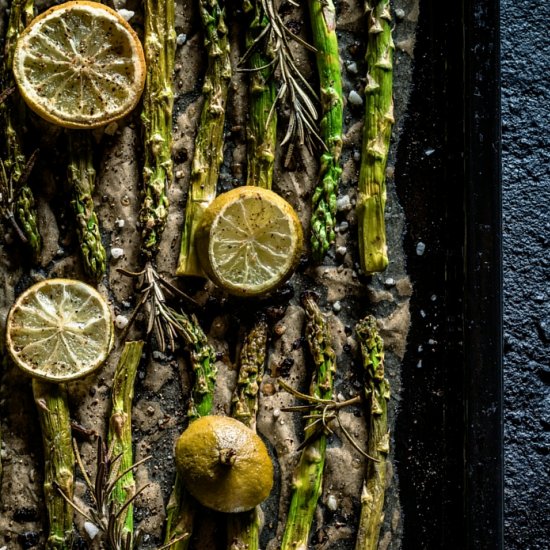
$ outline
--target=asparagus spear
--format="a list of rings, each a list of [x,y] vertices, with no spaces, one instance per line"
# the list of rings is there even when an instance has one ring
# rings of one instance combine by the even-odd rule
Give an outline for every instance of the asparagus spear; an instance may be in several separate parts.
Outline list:
[[[266,357],[268,328],[267,321],[261,317],[247,335],[240,354],[240,367],[236,390],[232,402],[232,416],[239,420],[252,429],[256,430],[256,416],[258,408],[260,383],[263,376]],[[251,511],[229,515],[227,523],[227,532],[228,550],[259,550],[260,521],[259,506]]]
[[[68,135],[69,162],[67,175],[69,187],[71,192],[71,203],[76,219],[76,224],[81,256],[86,274],[94,280],[99,281],[106,271],[106,253],[102,244],[98,219],[94,209],[93,194],[96,173],[93,163],[93,154],[91,138],[87,131],[70,131]]]
[[[247,68],[250,72],[249,87],[249,114],[247,133],[248,144],[247,159],[247,184],[271,189],[275,156],[277,121],[277,115],[274,106],[276,102],[277,94],[273,76],[275,55],[270,33],[265,33],[269,25],[269,20],[264,10],[261,0],[245,0],[244,7],[245,12],[249,12],[251,16],[246,35],[246,45],[250,53],[248,57],[249,61]]]
[[[126,342],[115,372],[112,391],[112,405],[108,437],[109,447],[113,456],[120,456],[118,463],[118,473],[126,472],[122,477],[118,478],[110,495],[111,500],[116,504],[115,508],[118,513],[128,503],[135,493],[135,482],[132,468],[133,464],[131,417],[132,402],[134,393],[134,384],[144,345],[143,341]],[[133,504],[128,504],[118,521],[124,525],[121,540],[127,540],[132,541],[134,529],[133,522]]]
[[[177,332],[182,337],[189,349],[192,369],[194,373],[194,379],[188,413],[190,421],[211,413],[212,408],[216,374],[217,370],[215,366],[215,352],[209,343],[196,318],[172,312],[178,324]],[[165,548],[173,550],[186,550],[189,546],[190,539],[193,528],[196,506],[194,499],[186,492],[180,477],[176,472],[175,483],[167,505],[166,516]]]
[[[27,178],[21,177],[26,173],[27,160],[22,147],[22,129],[24,125],[25,112],[23,103],[17,95],[13,92],[0,106],[5,147],[5,158],[3,162],[10,185],[10,191],[7,196],[2,195],[0,202],[10,202],[4,206],[9,216],[16,224],[17,232],[31,249],[34,257],[39,255],[42,244],[41,237],[38,229],[34,195],[27,183]],[[13,0],[10,7],[10,12],[5,39],[4,50],[4,58],[1,74],[1,86],[3,91],[13,89],[15,84],[12,74],[13,54],[17,38],[26,25],[33,18],[34,0]]]
[[[359,229],[359,244],[361,268],[367,274],[383,271],[388,264],[384,215],[386,199],[386,188],[385,175],[392,128],[394,121],[392,91],[393,74],[392,70],[394,44],[392,39],[390,5],[389,0],[366,0],[365,5],[368,22],[368,39],[366,57],[368,67],[367,84],[365,91],[366,112],[363,132],[362,155],[359,179],[359,195],[357,203],[357,213]]]
[[[361,350],[363,366],[365,373],[365,393],[368,410],[368,442],[367,454],[371,457],[368,461],[366,476],[362,491],[361,500],[362,505],[359,526],[356,543],[356,550],[376,550],[378,546],[379,533],[383,518],[383,510],[386,480],[386,461],[389,450],[389,434],[387,422],[387,406],[390,395],[390,389],[388,381],[384,378],[384,356],[383,341],[378,332],[375,317],[368,316],[357,324],[356,330]]]
[[[312,410],[305,431],[305,443],[294,476],[292,497],[282,542],[281,550],[304,549],[308,547],[309,534],[316,506],[322,490],[322,479],[325,460],[326,436],[322,429],[322,412]],[[312,293],[305,293],[302,299],[306,314],[306,337],[315,368],[310,387],[310,394],[317,398],[332,400],[333,376],[336,368],[335,354],[330,341],[330,330],[327,322],[316,303]]]
[[[60,494],[59,489],[71,500],[73,493],[75,458],[72,445],[71,429],[66,386],[44,382],[33,378],[32,386],[42,432],[45,465],[44,482],[44,492],[49,521],[49,533],[46,545],[46,550],[68,550],[72,547],[73,519],[74,515],[73,508],[67,500]]]
[[[332,0],[308,0],[309,11],[320,83],[320,91],[322,114],[320,125],[320,134],[326,150],[321,154],[319,180],[312,198],[311,237],[311,246],[313,259],[320,262],[335,239],[336,203],[339,179],[342,171],[339,162],[342,147],[343,105],[340,64],[336,31],[336,15]]]
[[[143,108],[141,116],[144,132],[145,155],[143,173],[144,197],[140,217],[142,228],[143,254],[149,259],[157,254],[160,238],[165,226],[168,212],[168,203],[167,190],[173,179],[171,154],[173,94],[172,83],[176,44],[175,21],[175,4],[173,0],[145,0],[145,36],[144,41],[147,69],[146,82],[143,97]]]
[[[177,275],[193,275],[204,276],[194,246],[195,233],[203,212],[216,196],[216,188],[220,166],[223,160],[223,133],[228,87],[231,75],[227,29],[224,18],[224,11],[216,0],[200,0],[199,5],[205,44],[208,56],[208,65],[202,90],[204,99],[195,145],[187,203],[178,264],[176,271]]]

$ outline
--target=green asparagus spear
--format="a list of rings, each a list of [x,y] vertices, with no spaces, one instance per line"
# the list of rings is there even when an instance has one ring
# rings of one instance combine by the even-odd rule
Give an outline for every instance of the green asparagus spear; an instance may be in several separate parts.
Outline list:
[[[37,223],[37,218],[34,195],[25,178],[22,178],[26,171],[27,160],[22,147],[22,128],[24,127],[25,107],[18,94],[14,92],[0,106],[0,114],[4,136],[5,154],[4,165],[10,185],[10,193],[0,199],[1,202],[9,201],[10,205],[5,205],[10,216],[17,225],[18,232],[31,249],[35,258],[39,255],[42,243]],[[12,74],[13,54],[17,38],[33,16],[34,0],[12,0],[4,45],[4,57],[1,74],[1,87],[3,91],[13,88],[15,84]]]
[[[232,401],[232,416],[254,430],[256,429],[256,416],[258,408],[258,396],[266,358],[268,327],[265,318],[260,318],[255,324],[247,335],[240,353],[240,366],[236,389]]]
[[[305,432],[306,444],[302,451],[294,476],[292,497],[289,512],[280,550],[307,549],[309,534],[318,500],[322,490],[322,480],[325,460],[326,436],[322,428],[322,412],[313,410],[306,426]],[[306,336],[315,368],[310,387],[310,394],[320,399],[332,399],[333,377],[336,367],[334,351],[331,344],[330,330],[327,322],[316,303],[312,293],[306,293],[302,299],[306,314]]]
[[[267,322],[262,317],[253,327],[247,335],[240,354],[240,367],[236,390],[232,402],[232,416],[242,422],[250,428],[255,430],[260,385],[263,375],[266,357],[268,328]],[[255,508],[251,511],[229,515],[227,522],[227,550],[259,550],[260,520],[259,509]]]
[[[168,212],[168,202],[167,191],[172,181],[172,162],[171,158],[173,98],[172,77],[174,66],[176,42],[174,0],[145,0],[145,36],[144,41],[147,70],[145,89],[143,95],[143,108],[141,116],[144,132],[145,155],[143,173],[144,197],[140,217],[142,228],[143,254],[149,259],[156,255],[160,242],[160,238],[165,226]]]
[[[133,472],[130,468],[134,465],[132,447],[131,414],[135,378],[140,361],[144,342],[140,341],[126,342],[115,372],[112,391],[112,405],[108,437],[109,447],[113,456],[120,456],[118,463],[118,473],[127,472],[118,479],[110,495],[111,500],[115,503],[115,509],[118,513],[135,494],[135,482]],[[128,504],[118,521],[124,525],[121,540],[132,540],[134,531],[133,518],[133,504]]]
[[[368,68],[367,83],[365,90],[365,101],[366,107],[363,133],[362,154],[359,179],[359,195],[357,203],[357,214],[359,229],[359,246],[361,267],[366,275],[382,271],[388,266],[384,213],[386,200],[386,169],[392,129],[394,123],[392,90],[393,72],[393,53],[394,47],[391,30],[390,0],[366,0],[365,5],[368,22],[368,38],[366,58]]]
[[[273,65],[275,57],[270,33],[266,33],[269,23],[261,0],[245,0],[244,9],[251,14],[246,36],[246,45],[250,52],[247,68],[250,72],[249,89],[249,115],[247,131],[248,146],[247,157],[247,185],[251,185],[271,189],[275,156],[277,121],[277,114],[274,108],[277,96],[273,74],[274,70]]]
[[[217,0],[200,0],[199,5],[206,49],[208,56],[208,65],[202,90],[204,99],[195,145],[188,196],[177,271],[177,275],[191,275],[204,276],[195,248],[194,241],[195,233],[204,211],[216,196],[216,188],[220,166],[223,160],[223,132],[229,81],[231,77],[231,67],[229,55],[229,44],[223,10]]]
[[[71,203],[76,219],[76,224],[81,256],[86,274],[94,280],[99,281],[106,271],[106,253],[101,241],[98,219],[94,209],[93,194],[96,174],[93,163],[93,153],[90,133],[86,131],[68,131],[69,148],[68,182],[71,193]]]
[[[173,311],[171,313],[177,323],[175,329],[185,342],[190,352],[191,366],[194,373],[194,379],[188,413],[190,422],[202,416],[210,414],[212,409],[216,374],[217,370],[215,366],[215,353],[196,319]],[[166,515],[165,547],[174,550],[187,550],[193,528],[196,506],[194,499],[186,492],[180,477],[177,473],[175,483],[167,506]]]
[[[375,317],[368,316],[357,324],[356,330],[361,350],[363,366],[365,373],[365,393],[367,404],[368,426],[368,443],[367,454],[371,457],[368,461],[366,476],[362,491],[361,501],[362,505],[359,526],[356,543],[356,550],[376,550],[378,546],[379,533],[383,518],[383,511],[386,480],[386,461],[389,450],[389,435],[387,419],[387,407],[390,394],[390,388],[387,380],[384,376],[384,354],[383,341],[378,332]]]
[[[60,493],[60,489],[70,500],[73,494],[75,458],[72,445],[71,427],[67,397],[66,386],[44,382],[33,378],[33,391],[41,427],[44,450],[45,469],[44,478],[44,493],[49,522],[49,533],[46,545],[46,550],[68,550],[72,547],[73,525],[74,512],[72,507]]]
[[[308,0],[309,11],[313,34],[313,44],[316,49],[316,57],[320,83],[320,92],[322,112],[320,127],[320,135],[325,145],[325,151],[321,154],[319,180],[312,198],[311,236],[312,255],[315,261],[321,261],[335,239],[335,228],[336,205],[339,179],[342,171],[339,163],[342,146],[343,104],[340,64],[336,31],[336,15],[332,0]]]

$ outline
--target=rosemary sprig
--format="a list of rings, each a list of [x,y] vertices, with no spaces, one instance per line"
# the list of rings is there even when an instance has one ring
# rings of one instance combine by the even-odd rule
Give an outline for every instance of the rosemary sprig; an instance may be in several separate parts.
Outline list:
[[[160,351],[165,351],[166,349],[175,350],[175,343],[179,334],[186,342],[193,342],[193,334],[189,331],[188,318],[185,314],[178,312],[168,305],[167,298],[172,297],[185,300],[195,306],[197,305],[195,301],[179,289],[158,274],[151,262],[147,262],[143,270],[139,272],[133,272],[122,269],[116,270],[123,275],[137,279],[137,289],[136,293],[139,297],[126,329],[122,336],[124,338],[135,321],[139,312],[144,308],[146,315],[146,336],[154,335]]]
[[[104,444],[102,438],[98,437],[96,468],[96,473],[93,482],[85,469],[76,442],[72,442],[77,463],[84,479],[91,499],[91,506],[87,509],[81,508],[61,486],[57,486],[58,491],[65,501],[69,505],[100,531],[110,550],[135,550],[139,548],[140,538],[139,533],[132,537],[126,531],[124,519],[128,508],[148,486],[148,483],[136,491],[122,503],[113,496],[115,489],[128,474],[151,458],[147,457],[122,470],[121,465],[122,454],[114,456],[112,444],[108,449]]]
[[[291,46],[291,40],[295,40],[311,51],[316,51],[313,47],[289,30],[275,6],[274,0],[260,0],[267,22],[262,31],[255,39],[239,63],[243,65],[254,52],[262,49],[262,44],[268,44],[271,60],[263,67],[248,69],[254,71],[259,71],[271,68],[272,72],[278,71],[281,82],[280,86],[268,116],[268,123],[275,114],[275,108],[280,103],[286,104],[289,108],[289,119],[281,146],[289,145],[285,160],[285,166],[289,166],[295,146],[312,148],[315,144],[325,148],[317,129],[318,112],[314,102],[318,102],[317,95],[307,80],[300,71],[296,63]]]

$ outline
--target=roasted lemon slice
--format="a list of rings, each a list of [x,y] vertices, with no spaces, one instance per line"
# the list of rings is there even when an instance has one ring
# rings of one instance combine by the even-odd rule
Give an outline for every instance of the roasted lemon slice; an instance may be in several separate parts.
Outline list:
[[[63,382],[87,375],[102,365],[106,359],[113,345],[114,333],[112,317],[109,307],[101,295],[92,287],[82,282],[68,279],[50,279],[38,283],[32,286],[19,297],[8,314],[6,332],[7,348],[16,365],[31,375],[52,382]]]
[[[142,46],[137,36],[128,23],[115,11],[99,3],[83,1],[73,1],[56,6],[37,16],[21,34],[16,45],[13,64],[14,76],[21,94],[29,107],[40,116],[53,123],[67,128],[92,128],[105,125],[126,115],[135,107],[142,93],[145,81],[145,62]]]
[[[251,186],[243,186],[220,195],[211,203],[203,215],[196,236],[196,242],[199,258],[206,274],[218,285],[233,294],[243,296],[256,296],[266,294],[278,287],[291,276],[299,260],[303,244],[303,234],[300,220],[291,205],[277,194],[267,189]]]

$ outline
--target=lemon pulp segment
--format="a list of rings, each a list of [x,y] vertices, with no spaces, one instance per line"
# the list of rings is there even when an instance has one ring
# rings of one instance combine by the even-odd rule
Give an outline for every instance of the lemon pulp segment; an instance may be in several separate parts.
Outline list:
[[[96,290],[82,282],[63,279],[52,279],[36,284],[20,296],[10,311],[7,323],[7,342],[9,351],[16,364],[31,375],[53,381],[64,381],[84,376],[99,367],[106,359],[113,343],[113,327],[112,318],[108,305]]]
[[[209,207],[198,232],[199,256],[207,274],[218,284],[230,292],[239,295],[256,295],[269,292],[286,280],[292,273],[300,256],[303,239],[300,221],[289,203],[271,191],[254,187],[241,187],[219,196]]]
[[[142,92],[145,80],[145,65],[143,51],[138,38],[126,21],[115,11],[100,4],[91,2],[69,2],[50,9],[33,20],[18,40],[14,55],[14,75],[22,95],[31,109],[48,120],[63,126],[77,128],[90,128],[106,124],[127,114],[136,104]]]

